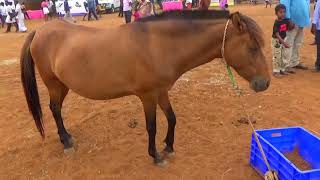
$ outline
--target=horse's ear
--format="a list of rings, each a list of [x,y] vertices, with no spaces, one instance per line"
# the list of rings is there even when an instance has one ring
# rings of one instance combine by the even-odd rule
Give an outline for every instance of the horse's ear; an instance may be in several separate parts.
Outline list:
[[[235,27],[239,32],[243,32],[245,28],[245,24],[246,23],[242,22],[241,16],[239,12],[234,12],[236,13],[232,13],[230,16],[230,20],[231,19],[233,24]]]

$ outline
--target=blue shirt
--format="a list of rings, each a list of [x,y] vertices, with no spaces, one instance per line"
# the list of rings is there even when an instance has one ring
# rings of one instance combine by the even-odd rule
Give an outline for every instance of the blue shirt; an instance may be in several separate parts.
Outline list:
[[[292,20],[293,23],[300,27],[306,27],[310,26],[310,0],[280,0],[280,3],[286,6],[286,17]]]
[[[97,7],[96,6],[95,0],[88,0],[88,5],[89,9],[93,9]]]
[[[320,11],[320,1],[317,1],[316,6],[314,13],[313,19],[312,23],[316,25],[316,29],[319,30],[320,30],[320,13],[319,15]]]

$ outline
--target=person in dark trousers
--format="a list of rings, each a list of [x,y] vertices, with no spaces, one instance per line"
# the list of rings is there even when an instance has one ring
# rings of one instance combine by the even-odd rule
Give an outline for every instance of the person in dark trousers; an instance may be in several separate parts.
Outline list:
[[[314,42],[309,45],[317,45],[316,41],[316,37],[315,36]],[[314,11],[316,8],[317,0],[315,0],[314,3]]]
[[[316,72],[320,72],[320,18],[320,0],[318,3],[317,1],[315,8],[314,15],[312,23],[311,33],[315,35],[316,42],[317,48],[317,56],[315,64],[315,70]]]
[[[118,17],[123,17],[123,0],[120,0],[120,4]]]
[[[86,16],[87,16],[89,11],[88,6],[88,5],[87,1],[84,1],[84,7],[86,12],[84,16],[83,17],[83,21],[85,21]]]
[[[10,2],[6,1],[6,3],[5,1],[6,9],[8,16],[6,18],[7,30],[5,32],[7,33],[11,31],[12,24],[13,25],[14,25],[16,29],[16,31],[17,33],[19,29],[16,20],[17,13],[15,11],[15,7],[12,2]]]
[[[68,3],[68,0],[64,0],[64,6],[65,14],[64,18],[66,21],[73,22],[75,23],[76,21],[72,16],[71,12],[71,8]]]
[[[91,19],[91,14],[93,14],[93,15],[97,21],[98,19],[96,12],[96,5],[95,0],[88,0],[88,6],[89,10],[88,17],[88,21],[92,20]]]
[[[125,22],[127,23],[131,23],[132,9],[132,0],[123,0],[123,9],[125,17]]]
[[[0,15],[1,27],[4,28],[6,18],[7,14],[6,11],[6,7],[5,7],[3,2],[1,2],[0,5]]]
[[[21,7],[22,12],[24,13],[24,17],[26,20],[30,20],[30,18],[27,12],[24,2],[22,2]]]

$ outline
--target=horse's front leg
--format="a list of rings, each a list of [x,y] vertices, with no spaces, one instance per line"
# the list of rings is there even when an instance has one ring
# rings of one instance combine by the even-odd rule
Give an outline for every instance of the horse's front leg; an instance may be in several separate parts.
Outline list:
[[[146,122],[146,127],[148,134],[149,139],[148,152],[150,156],[154,158],[154,163],[157,165],[163,166],[166,163],[162,155],[157,151],[156,146],[155,140],[156,134],[156,114],[157,102],[158,96],[155,94],[148,94],[140,97],[141,100],[143,104],[145,114]]]
[[[174,150],[173,146],[174,142],[174,137],[176,121],[176,117],[171,105],[167,91],[164,91],[164,92],[160,94],[158,99],[158,103],[165,115],[167,119],[168,124],[168,128],[166,137],[164,141],[166,144],[166,146],[164,150],[163,151],[165,154],[169,156],[174,155]]]

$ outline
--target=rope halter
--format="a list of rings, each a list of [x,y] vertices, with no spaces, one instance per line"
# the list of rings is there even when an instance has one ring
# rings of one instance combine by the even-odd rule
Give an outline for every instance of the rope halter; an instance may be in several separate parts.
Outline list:
[[[228,27],[230,20],[231,19],[228,19],[225,26],[223,36],[223,38],[221,50],[222,62],[226,65],[228,73],[234,89],[235,89],[237,94],[239,98],[242,109],[248,120],[249,124],[251,127],[252,128],[254,137],[258,145],[260,151],[262,155],[264,163],[266,164],[268,170],[267,171],[265,174],[264,179],[267,180],[278,180],[278,174],[273,170],[271,168],[261,144],[259,139],[252,122],[245,108],[244,104],[241,100],[241,90],[237,84],[233,75],[232,71],[230,67],[226,62],[225,57],[225,45]]]

